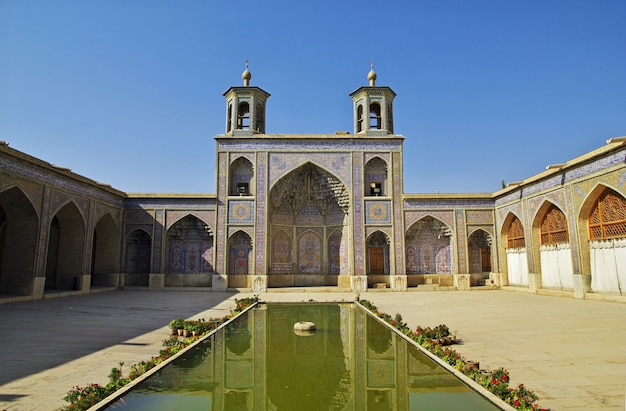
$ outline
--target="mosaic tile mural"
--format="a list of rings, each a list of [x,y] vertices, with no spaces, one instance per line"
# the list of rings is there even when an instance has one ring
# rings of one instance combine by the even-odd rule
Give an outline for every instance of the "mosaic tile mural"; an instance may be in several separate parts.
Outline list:
[[[320,236],[316,233],[308,231],[298,239],[298,269],[300,273],[313,274],[317,274],[321,273],[322,259],[322,242]]]
[[[366,210],[365,221],[366,224],[387,224],[391,223],[391,201],[366,201],[365,206]]]
[[[229,206],[228,215],[228,224],[250,224],[254,223],[254,201],[246,200],[230,200],[228,206]]]

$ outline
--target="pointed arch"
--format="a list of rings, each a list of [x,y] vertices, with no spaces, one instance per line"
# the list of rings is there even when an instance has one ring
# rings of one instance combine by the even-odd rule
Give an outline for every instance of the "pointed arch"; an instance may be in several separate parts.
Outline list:
[[[106,212],[99,220],[94,228],[92,240],[91,271],[91,283],[95,286],[118,286],[117,274],[119,273],[119,252],[120,248],[119,239],[119,231],[110,213]]]
[[[328,273],[334,275],[348,274],[348,249],[347,238],[341,229],[334,229],[328,237],[327,245],[328,249]]]
[[[573,269],[571,247],[569,241],[569,225],[565,213],[555,204],[546,200],[537,211],[533,225],[533,256],[535,260],[540,262],[541,287],[562,290],[573,290]]]
[[[388,236],[384,232],[377,230],[368,236],[366,240],[367,254],[367,272],[370,284],[378,282],[383,282],[387,283],[389,281],[380,281],[376,279],[379,276],[388,276],[390,273],[390,248],[389,244],[390,240]]]
[[[291,274],[293,271],[292,257],[293,249],[292,238],[285,230],[281,229],[272,235],[270,271],[270,274]]]
[[[252,257],[252,241],[250,236],[242,230],[237,230],[228,240],[228,270],[227,274],[236,276],[247,275],[251,274],[251,268],[253,267],[251,259]]]
[[[172,274],[188,274],[213,273],[213,254],[214,238],[211,230],[205,222],[192,214],[188,214],[180,219],[167,230],[166,249],[167,273]]]
[[[0,191],[0,289],[4,295],[32,295],[33,279],[35,272],[35,264],[37,245],[37,240],[39,232],[39,218],[31,200],[20,187],[14,186]]]
[[[298,272],[302,274],[322,274],[322,261],[323,245],[322,237],[316,232],[312,230],[307,230],[297,237],[298,248],[297,252]]]
[[[503,281],[507,281],[504,285],[528,286],[528,278],[529,274],[528,265],[528,256],[526,246],[526,237],[524,227],[522,222],[518,216],[512,212],[509,212],[504,220],[500,234],[500,250],[504,251],[506,255],[500,259],[502,266],[502,272],[506,274]]]
[[[387,162],[377,155],[371,159],[365,164],[364,171],[364,186],[363,191],[366,196],[387,196],[389,192],[388,187],[388,166]]]
[[[581,251],[583,267],[583,273],[591,274],[590,287],[592,291],[624,294],[626,290],[626,198],[620,192],[606,185],[598,184],[589,194],[583,203],[579,215],[579,233],[582,244],[589,244],[588,248],[583,246]]]
[[[229,167],[229,195],[233,196],[237,195],[246,196],[253,195],[253,188],[254,168],[252,162],[244,156],[240,156],[231,163]]]
[[[470,273],[480,273],[491,272],[492,268],[492,249],[493,237],[486,231],[480,228],[473,231],[468,238],[468,249]]]
[[[452,231],[449,226],[440,220],[428,214],[412,224],[407,231],[405,235],[406,268],[407,274],[426,274],[449,273],[453,272],[453,267],[452,258],[453,252],[451,239],[452,235]]]
[[[73,277],[82,277],[88,267],[84,267],[85,257],[86,228],[83,216],[74,201],[69,201],[60,208],[53,217],[49,226],[48,245],[46,264],[46,289],[68,290],[74,287]]]

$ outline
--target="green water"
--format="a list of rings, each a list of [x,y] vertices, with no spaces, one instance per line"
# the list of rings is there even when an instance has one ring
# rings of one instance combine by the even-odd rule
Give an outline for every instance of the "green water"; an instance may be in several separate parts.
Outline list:
[[[250,311],[141,383],[108,408],[157,411],[208,410],[353,410],[495,410],[499,409],[395,333],[352,304],[304,304],[263,304]],[[313,335],[299,336],[294,333],[293,326],[297,321],[313,321],[318,329]]]

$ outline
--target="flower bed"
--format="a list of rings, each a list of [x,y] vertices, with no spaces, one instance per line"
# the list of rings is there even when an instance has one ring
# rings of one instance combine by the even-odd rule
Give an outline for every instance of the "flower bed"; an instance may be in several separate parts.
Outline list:
[[[259,300],[257,296],[241,299],[235,299],[236,307],[232,310],[230,315],[220,318],[193,320],[174,319],[169,324],[170,328],[196,330],[198,335],[184,338],[173,336],[163,341],[163,349],[159,350],[159,355],[132,365],[128,373],[125,377],[122,370],[124,363],[120,362],[119,367],[113,368],[108,376],[109,382],[105,385],[94,383],[82,387],[78,386],[73,387],[63,399],[70,404],[62,408],[63,411],[82,411],[86,410],[164,361],[186,348],[193,343]]]
[[[397,314],[393,317],[379,311],[373,304],[366,300],[362,300],[358,302],[364,307],[433,354],[454,368],[472,379],[508,404],[521,411],[547,411],[534,402],[539,398],[533,391],[529,390],[521,383],[516,388],[509,387],[509,372],[503,368],[498,368],[494,370],[481,370],[476,364],[478,363],[466,359],[458,352],[448,347],[443,347],[441,341],[450,336],[448,327],[442,325],[432,328],[424,328],[419,326],[413,332],[403,320],[401,315]]]

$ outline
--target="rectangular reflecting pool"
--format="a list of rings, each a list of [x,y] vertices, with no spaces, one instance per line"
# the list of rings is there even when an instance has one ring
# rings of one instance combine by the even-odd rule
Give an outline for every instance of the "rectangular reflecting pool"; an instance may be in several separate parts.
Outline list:
[[[105,409],[125,409],[153,411],[216,410],[499,410],[499,408],[407,341],[359,307],[350,303],[331,304],[303,303],[299,304],[260,304],[217,331],[118,397],[116,402]],[[316,325],[316,331],[310,333],[294,332],[294,323],[310,320]]]

